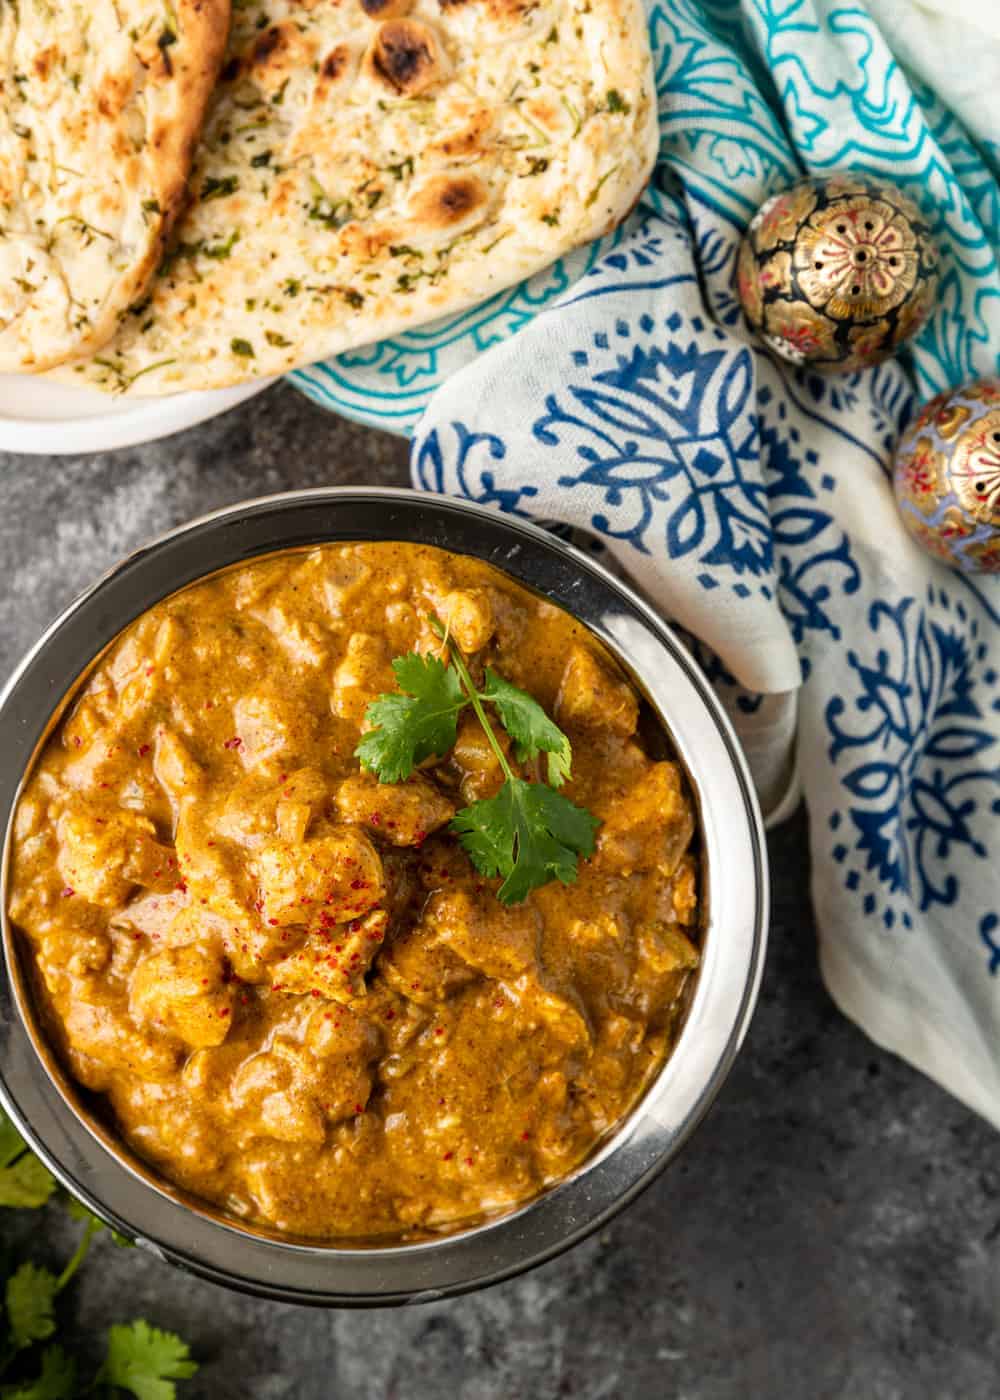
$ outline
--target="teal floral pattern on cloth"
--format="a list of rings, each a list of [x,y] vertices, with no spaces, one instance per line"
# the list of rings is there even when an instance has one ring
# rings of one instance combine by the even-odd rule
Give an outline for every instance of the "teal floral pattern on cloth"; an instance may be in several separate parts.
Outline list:
[[[593,539],[687,635],[744,741],[766,809],[781,812],[800,788],[808,804],[822,969],[835,1000],[862,1026],[1000,1125],[1000,577],[953,574],[911,542],[896,511],[889,476],[893,447],[921,399],[1000,369],[1000,166],[987,134],[1000,129],[1000,102],[986,75],[1000,71],[1000,44],[970,33],[964,61],[983,71],[982,129],[966,130],[947,107],[947,74],[908,73],[894,58],[878,29],[878,0],[657,0],[648,12],[661,117],[660,160],[637,215],[620,238],[515,334],[467,357],[430,399],[415,431],[411,461],[416,484],[574,529]],[[748,333],[733,290],[740,234],[763,199],[802,176],[845,169],[889,178],[906,190],[929,221],[942,251],[940,299],[927,325],[898,359],[862,373],[830,378],[778,361]]]

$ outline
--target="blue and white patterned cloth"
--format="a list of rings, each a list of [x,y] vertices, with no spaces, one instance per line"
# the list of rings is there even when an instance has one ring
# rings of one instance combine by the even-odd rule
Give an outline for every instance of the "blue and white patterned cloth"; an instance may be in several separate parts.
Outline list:
[[[735,720],[755,769],[765,808],[778,816],[802,789],[808,802],[823,972],[837,1003],[865,1028],[1000,1126],[1000,577],[955,575],[919,551],[900,526],[887,476],[892,445],[923,397],[1000,369],[1000,38],[900,0],[652,0],[649,17],[661,114],[660,162],[641,208],[617,238],[466,315],[307,372],[310,392],[368,421],[415,431],[412,466],[418,485],[588,531],[688,635]],[[745,330],[734,295],[734,258],[742,229],[761,202],[801,174],[847,169],[890,176],[918,201],[945,253],[939,307],[914,346],[898,361],[858,375],[827,379],[777,363]]]

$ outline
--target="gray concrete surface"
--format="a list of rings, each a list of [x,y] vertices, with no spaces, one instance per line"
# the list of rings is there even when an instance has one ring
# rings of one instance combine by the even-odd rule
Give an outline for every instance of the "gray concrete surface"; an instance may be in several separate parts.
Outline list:
[[[761,1003],[742,1056],[714,1111],[680,1161],[602,1234],[528,1276],[458,1301],[390,1312],[316,1312],[243,1298],[171,1271],[150,1258],[101,1241],[65,1308],[71,1339],[84,1355],[97,1357],[101,1328],[140,1315],[185,1334],[203,1366],[182,1396],[220,1400],[668,1400],[991,1400],[1000,1394],[998,1237],[1000,1233],[1000,1161],[996,1133],[915,1072],[876,1048],[836,1012],[818,978],[809,903],[806,819],[801,813],[770,838],[776,894],[772,938]],[[0,673],[4,674],[57,609],[128,547],[199,512],[254,494],[317,483],[404,482],[405,445],[327,416],[282,385],[224,418],[162,443],[107,456],[55,459],[0,458]],[[40,1263],[67,1257],[76,1228],[50,1207],[40,1229],[28,1213],[0,1212],[0,1244],[22,1244]]]

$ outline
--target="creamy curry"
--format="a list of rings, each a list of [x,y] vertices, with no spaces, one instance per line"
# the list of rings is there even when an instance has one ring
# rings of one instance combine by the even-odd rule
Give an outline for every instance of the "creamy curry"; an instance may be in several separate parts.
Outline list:
[[[74,1078],[108,1103],[120,1134],[168,1179],[246,1220],[311,1238],[416,1238],[515,1207],[576,1167],[628,1110],[672,1047],[699,956],[693,808],[680,772],[627,680],[580,622],[484,563],[417,545],[368,542],[281,553],[208,579],[158,604],[124,632],[91,674],[37,761],[15,816],[9,914],[28,942],[44,1023]],[[554,881],[505,907],[447,829],[458,807],[498,791],[499,761],[470,713],[462,716],[454,749],[398,785],[379,784],[354,757],[371,700],[396,688],[391,659],[411,650],[444,654],[428,616],[443,619],[477,679],[488,666],[535,697],[572,740],[574,768],[564,793],[601,819],[594,852],[571,885]]]

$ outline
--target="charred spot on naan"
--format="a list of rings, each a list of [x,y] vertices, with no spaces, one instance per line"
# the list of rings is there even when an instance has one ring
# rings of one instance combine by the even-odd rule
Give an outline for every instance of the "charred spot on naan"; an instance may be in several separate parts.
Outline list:
[[[246,52],[229,60],[222,72],[222,81],[231,82],[241,78],[248,78],[270,98],[277,97],[287,82],[296,74],[309,69],[316,60],[316,40],[314,35],[305,33],[292,21],[288,20],[270,26],[259,34]]]
[[[442,174],[425,181],[413,194],[409,202],[409,211],[416,227],[421,231],[458,233],[475,226],[482,221],[489,206],[489,191],[484,182],[476,175],[464,172],[460,174]]]
[[[442,136],[428,145],[426,149],[426,156],[450,159],[473,156],[482,153],[487,143],[486,138],[490,132],[495,119],[493,110],[485,104],[467,104],[455,111],[455,120],[447,125]]]
[[[441,45],[434,31],[424,23],[408,19],[393,19],[381,24],[376,32],[367,55],[367,64],[373,75],[397,94],[413,97],[425,91],[446,76],[447,67]]]
[[[501,25],[517,24],[527,16],[532,15],[539,10],[538,0],[439,0],[442,11],[447,12],[477,7],[485,11],[489,18]]]
[[[413,0],[360,0],[361,10],[372,20],[386,20],[400,18],[406,15],[412,10]]]

